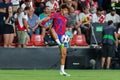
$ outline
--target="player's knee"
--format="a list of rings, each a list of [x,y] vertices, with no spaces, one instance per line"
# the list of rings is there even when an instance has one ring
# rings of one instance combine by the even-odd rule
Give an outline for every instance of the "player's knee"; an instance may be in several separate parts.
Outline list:
[[[66,56],[66,54],[62,54],[61,57],[61,58],[65,58]]]

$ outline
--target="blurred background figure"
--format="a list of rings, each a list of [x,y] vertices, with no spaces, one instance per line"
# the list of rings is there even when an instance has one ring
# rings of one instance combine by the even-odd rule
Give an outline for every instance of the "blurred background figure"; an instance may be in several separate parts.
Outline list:
[[[77,30],[77,33],[80,34],[81,34],[81,31],[79,25],[77,28],[76,23],[76,14],[74,13],[75,9],[72,7],[71,6],[70,11],[67,16],[68,20],[67,21],[67,30],[71,31],[73,33],[74,32],[73,29]]]
[[[12,43],[14,38],[14,33],[16,37],[15,23],[15,20],[13,16],[13,11],[12,6],[9,6],[6,10],[7,14],[4,18],[5,23],[4,30],[4,48],[12,47],[11,46]]]
[[[0,34],[1,34],[5,33],[3,31],[5,25],[4,22],[4,18],[6,15],[6,10],[8,6],[12,6],[12,3],[8,0],[3,0],[3,2],[0,2]]]
[[[102,13],[103,9],[101,8],[97,8],[97,12],[92,15],[92,22],[95,23],[104,23],[105,19],[105,17]]]
[[[50,6],[49,7],[52,12],[59,10],[59,3],[55,0],[50,0],[46,2],[46,6]]]
[[[80,26],[81,30],[81,32],[85,34],[87,43],[90,44],[90,40],[91,32],[90,24],[92,20],[92,15],[89,11],[89,9],[90,8],[87,7],[83,8],[83,12],[80,13],[76,18],[77,22]]]
[[[116,12],[115,8],[112,8],[110,12],[111,13],[106,14],[105,18],[105,22],[109,22],[107,21],[111,20],[115,23],[119,23],[120,21],[120,17]]]
[[[20,2],[19,4],[20,0],[11,0],[11,2],[13,5],[13,12],[17,12],[18,7],[19,9]]]
[[[33,7],[32,2],[31,0],[25,0],[23,4],[21,4],[21,7],[24,11],[25,7]]]
[[[52,26],[53,20],[49,20],[43,25],[41,25],[42,30],[42,34],[44,38],[47,30],[48,32]],[[43,11],[45,11],[43,13],[39,15],[39,20],[41,20],[47,17],[51,14],[51,12],[49,8],[49,6],[45,6]]]
[[[86,0],[86,7],[88,7],[91,13],[96,13],[97,7],[98,9],[98,5],[97,1],[91,0]]]
[[[39,19],[37,15],[35,14],[34,13],[34,8],[30,8],[30,12],[28,14],[28,24],[30,29],[30,33],[29,34],[31,39],[33,33],[36,34],[40,34],[40,30],[39,23],[38,19]]]
[[[23,13],[22,8],[18,8],[18,9],[17,13],[18,11],[17,19],[17,32],[18,44],[18,48],[26,48],[26,44],[28,43],[28,34],[30,31],[28,23],[28,14],[30,10],[30,7],[25,7],[25,9]]]
[[[105,66],[106,69],[110,69],[111,60],[113,55],[113,53],[115,50],[114,49],[116,45],[116,43],[118,40],[116,31],[116,27],[114,25],[113,21],[111,20],[108,21],[108,26],[106,26],[103,30],[103,43],[102,41],[103,47],[102,48],[103,50],[101,63],[101,67],[103,70]],[[106,67],[105,65],[106,62]]]

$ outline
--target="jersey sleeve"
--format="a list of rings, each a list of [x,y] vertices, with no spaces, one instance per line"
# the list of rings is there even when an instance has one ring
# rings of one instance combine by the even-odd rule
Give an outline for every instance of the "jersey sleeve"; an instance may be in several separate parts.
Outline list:
[[[52,13],[50,17],[50,19],[53,19],[58,17],[58,13]]]

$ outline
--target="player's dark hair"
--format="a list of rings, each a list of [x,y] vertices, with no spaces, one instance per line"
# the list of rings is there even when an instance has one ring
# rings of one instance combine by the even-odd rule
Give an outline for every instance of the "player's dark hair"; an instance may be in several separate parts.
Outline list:
[[[69,7],[65,4],[62,4],[61,7],[61,9],[63,9],[67,8],[69,11]]]

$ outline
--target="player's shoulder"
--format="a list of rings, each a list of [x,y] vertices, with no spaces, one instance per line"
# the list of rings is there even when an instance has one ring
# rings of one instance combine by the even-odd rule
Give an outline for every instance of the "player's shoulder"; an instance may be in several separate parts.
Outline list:
[[[51,14],[52,16],[56,16],[56,17],[62,14],[59,13],[61,12],[52,12]]]

